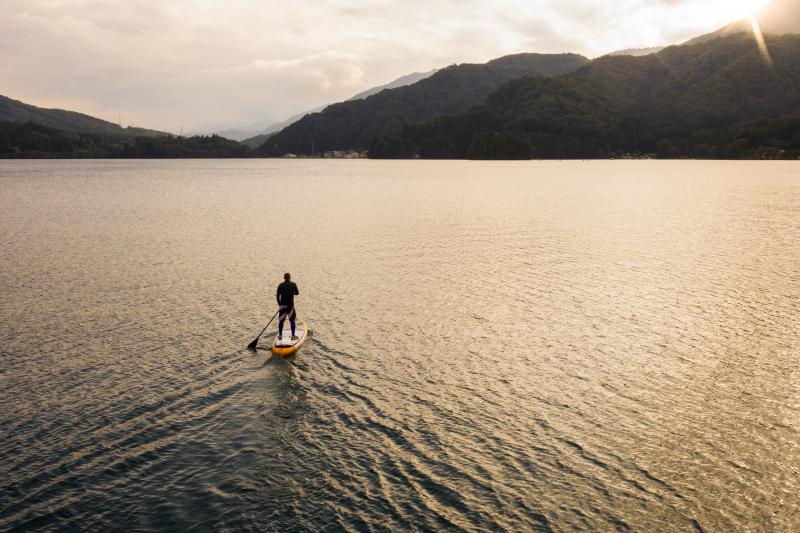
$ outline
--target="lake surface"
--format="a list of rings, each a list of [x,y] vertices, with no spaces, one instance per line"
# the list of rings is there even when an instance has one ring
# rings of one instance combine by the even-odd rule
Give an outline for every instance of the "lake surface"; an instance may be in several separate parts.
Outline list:
[[[800,518],[800,164],[791,162],[414,162],[256,160],[252,161],[0,161],[0,529],[160,530],[469,530],[798,531]],[[287,270],[299,286],[298,309],[314,333],[293,361],[271,358],[268,335],[257,354],[244,349],[275,311],[274,290]]]

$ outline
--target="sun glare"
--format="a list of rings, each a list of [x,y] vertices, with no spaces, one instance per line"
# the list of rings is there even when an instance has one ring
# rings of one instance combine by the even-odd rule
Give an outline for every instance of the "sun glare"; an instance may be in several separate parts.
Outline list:
[[[759,24],[756,18],[751,18],[751,22],[753,34],[758,44],[759,50],[764,60],[768,65],[772,66],[772,59],[764,38]]]
[[[733,15],[734,20],[748,18],[756,15],[759,10],[769,4],[771,0],[729,0],[725,2],[725,11]]]
[[[712,27],[718,25],[722,25],[744,19],[748,19],[755,15],[761,9],[770,3],[770,0],[713,0],[701,2],[703,7],[698,7],[699,12],[696,14],[708,23]]]

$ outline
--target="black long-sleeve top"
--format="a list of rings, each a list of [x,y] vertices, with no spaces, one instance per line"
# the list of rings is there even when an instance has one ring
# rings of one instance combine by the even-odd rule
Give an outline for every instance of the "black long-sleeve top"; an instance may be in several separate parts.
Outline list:
[[[279,306],[285,306],[291,308],[294,306],[294,296],[300,294],[297,285],[293,282],[289,281],[285,281],[278,286],[276,297]]]

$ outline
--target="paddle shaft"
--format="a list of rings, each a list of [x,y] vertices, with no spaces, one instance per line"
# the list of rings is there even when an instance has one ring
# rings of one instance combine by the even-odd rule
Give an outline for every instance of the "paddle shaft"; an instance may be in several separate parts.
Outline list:
[[[248,347],[253,349],[256,345],[259,339],[263,334],[278,315],[280,311],[279,309],[275,314],[270,320],[259,335],[256,338]]]

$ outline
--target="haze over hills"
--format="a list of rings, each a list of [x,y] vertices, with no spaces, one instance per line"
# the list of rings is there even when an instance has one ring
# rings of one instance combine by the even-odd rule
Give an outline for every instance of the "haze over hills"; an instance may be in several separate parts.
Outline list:
[[[164,132],[132,127],[123,128],[116,124],[81,113],[57,109],[44,109],[2,96],[0,96],[0,158],[146,158],[241,157],[247,155],[246,148],[236,142],[216,136],[179,137]]]
[[[274,125],[277,131],[238,143],[215,137],[181,139],[150,130],[127,128],[80,113],[36,107],[0,96],[0,157],[226,157],[304,155],[332,150],[369,150],[371,157],[463,157],[486,158],[613,157],[632,153],[666,157],[795,157],[800,147],[798,36],[765,36],[773,65],[759,50],[750,24],[739,23],[652,55],[648,49],[591,61],[575,54],[520,54],[503,57],[485,64],[454,65],[434,73],[413,74],[390,83],[399,85],[420,76],[422,80],[395,89],[383,86],[317,112],[289,119],[295,123]],[[763,29],[797,31],[800,26],[800,0],[778,0],[758,15]]]
[[[282,130],[306,116],[310,114],[319,112],[325,109],[328,105],[324,105],[309,111],[298,114],[291,117],[284,121],[272,124],[255,136],[249,137],[241,141],[242,143],[251,148],[259,148],[266,140]]]
[[[791,33],[800,33],[800,0],[775,0],[755,13],[753,18],[738,20],[718,30],[698,36],[683,43],[689,45],[703,43],[719,37],[725,37],[735,33],[746,32],[751,33],[753,29],[753,19],[757,21],[762,32],[780,35]],[[631,56],[638,57],[657,53],[668,46],[653,46],[642,48],[630,48],[609,53],[612,56]]]
[[[151,135],[125,135],[94,133],[83,131],[57,129],[32,122],[20,122],[0,120],[0,158],[208,158],[247,157],[249,153],[247,148],[240,143],[217,136],[181,137],[167,134]]]
[[[759,12],[756,18],[761,26],[762,31],[775,34],[800,33],[800,1],[796,0],[775,0]]]
[[[238,128],[232,128],[214,133],[228,139],[240,141],[254,148],[261,145],[272,134],[278,132],[301,119],[306,115],[319,112],[325,109],[329,105],[327,104],[305,112],[297,114],[283,121],[263,121]],[[401,87],[415,83],[434,74],[437,70],[435,69],[424,73],[416,72],[403,76],[386,84],[366,90],[352,97],[346,101],[359,100],[388,89]]]
[[[800,0],[775,0],[757,13],[754,18],[763,33],[772,34],[781,34],[800,33]],[[685,44],[696,44],[741,32],[752,32],[752,19],[746,19],[735,22],[716,31],[690,40]]]
[[[410,86],[386,90],[362,100],[351,101],[329,106],[322,112],[309,115],[268,139],[262,148],[264,154],[278,156],[288,153],[308,154],[334,150],[366,150],[380,135],[396,135],[408,124],[444,114],[462,111],[480,102],[494,90],[507,81],[526,76],[557,76],[574,70],[588,61],[585,57],[574,54],[518,54],[500,58],[484,64],[466,64],[450,66]]]
[[[11,122],[33,123],[64,131],[81,132],[128,138],[138,136],[159,136],[168,134],[147,129],[130,127],[124,128],[117,124],[77,112],[58,109],[47,109],[34,106],[0,95],[0,120]]]
[[[382,138],[373,146],[371,157],[473,158],[574,158],[611,157],[628,153],[655,154],[664,157],[779,157],[788,153],[800,154],[800,35],[767,36],[766,42],[774,61],[767,65],[751,35],[741,33],[694,45],[670,47],[657,54],[643,57],[604,56],[558,79],[526,78],[509,82],[489,96],[485,104],[464,112],[407,127],[401,138]]]
[[[639,57],[657,53],[666,48],[662,46],[655,47],[633,48],[616,51],[607,55],[616,56],[630,56]]]
[[[298,121],[293,121],[286,129],[248,140],[249,146],[254,147],[263,142],[265,151],[271,155],[280,155],[281,151],[305,154],[315,151],[361,149],[381,135],[393,135],[405,125],[413,122],[429,119],[439,114],[453,113],[452,109],[435,109],[426,117],[407,109],[400,111],[389,111],[396,103],[388,101],[372,107],[372,111],[384,127],[376,127],[374,123],[355,125],[360,110],[343,108],[326,108],[323,113],[311,114]],[[757,16],[763,31],[778,34],[800,31],[800,0],[777,0],[759,12]],[[751,32],[751,22],[747,20],[732,24],[716,32],[691,40],[686,44],[696,44],[718,37],[744,31]],[[646,48],[622,50],[609,55],[641,57],[661,52],[665,47],[650,47]],[[332,131],[350,127],[349,133],[337,134]],[[482,94],[469,104],[477,103],[488,95]]]
[[[440,69],[434,69],[427,72],[415,72],[401,77],[391,82],[362,92],[347,100],[352,101],[364,99],[375,94],[379,93],[384,90],[398,88],[414,84],[435,74]]]
[[[44,109],[0,96],[0,121],[31,123],[45,128],[29,128],[29,133],[56,135],[52,130],[59,132],[71,132],[125,138],[133,138],[139,136],[167,136],[171,134],[133,127],[123,128],[116,124],[81,113],[56,109]],[[256,148],[272,135],[311,113],[322,111],[326,105],[277,123],[266,121],[251,124],[243,129],[226,130],[215,134],[223,138],[241,142],[249,148]],[[414,73],[404,76],[384,85],[367,90],[352,97],[349,101],[358,100],[387,89],[402,87],[426,78],[437,71],[433,70],[425,73]],[[85,154],[92,153],[91,147],[85,147],[82,142],[77,144],[79,152]],[[105,154],[117,149],[116,144],[100,148]],[[206,135],[199,132],[191,132],[186,137],[198,137]],[[68,156],[69,152],[61,152],[61,156]],[[68,144],[74,142],[61,139]],[[259,130],[263,132],[253,137]],[[46,150],[44,146],[36,149]],[[11,128],[16,131],[21,128]]]
[[[238,141],[243,141],[258,134],[263,131],[273,128],[276,123],[274,119],[269,119],[252,123],[244,126],[225,129],[220,131],[214,131],[215,134],[228,139]],[[199,135],[208,135],[210,130],[204,131],[194,131],[189,133],[188,136]]]
[[[689,45],[702,43],[713,39],[730,35],[741,32],[751,33],[753,29],[753,20],[757,21],[761,32],[780,35],[791,33],[800,33],[800,0],[775,0],[755,13],[753,19],[749,18],[736,21],[716,31],[696,37],[683,43]],[[659,46],[655,47],[634,48],[617,51],[607,55],[618,55],[641,56],[657,53],[666,48],[666,46]]]

